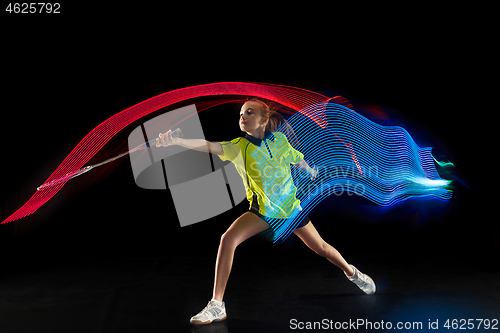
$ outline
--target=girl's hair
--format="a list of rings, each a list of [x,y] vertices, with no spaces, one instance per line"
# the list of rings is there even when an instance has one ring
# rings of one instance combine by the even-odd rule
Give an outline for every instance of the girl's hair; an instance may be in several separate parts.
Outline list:
[[[252,101],[261,104],[261,112],[264,117],[269,117],[269,120],[266,126],[266,131],[273,132],[285,121],[284,117],[266,103],[263,101],[257,98],[252,98],[247,101]]]

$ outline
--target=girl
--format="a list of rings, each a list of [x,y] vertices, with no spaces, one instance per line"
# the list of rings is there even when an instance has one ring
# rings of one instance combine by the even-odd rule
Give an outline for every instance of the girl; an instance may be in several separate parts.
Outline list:
[[[230,272],[236,247],[247,239],[270,228],[270,221],[276,218],[286,218],[301,209],[300,202],[295,196],[296,190],[291,177],[290,164],[294,164],[311,175],[311,180],[317,176],[318,171],[311,168],[303,159],[303,155],[290,145],[284,134],[275,131],[283,118],[262,101],[257,99],[251,99],[241,106],[239,126],[241,130],[246,133],[245,137],[223,142],[210,142],[200,139],[173,138],[170,130],[157,138],[156,146],[180,145],[184,147],[217,155],[223,160],[229,160],[235,164],[236,168],[244,180],[247,196],[250,203],[250,210],[237,218],[221,237],[216,262],[213,295],[207,306],[189,321],[193,324],[208,324],[212,322],[221,321],[227,318],[225,304],[222,300]],[[373,294],[376,288],[372,279],[358,270],[352,265],[348,264],[338,251],[323,240],[307,216],[306,216],[293,232],[312,250],[343,270],[348,279],[353,282],[367,294]],[[269,180],[279,185],[280,191],[269,194]],[[258,166],[262,164],[262,160],[270,161],[273,167],[259,170]]]

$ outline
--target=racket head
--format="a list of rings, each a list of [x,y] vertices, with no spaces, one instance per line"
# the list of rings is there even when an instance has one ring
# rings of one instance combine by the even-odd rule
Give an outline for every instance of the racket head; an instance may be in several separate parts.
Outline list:
[[[45,183],[41,185],[37,188],[37,191],[62,183],[85,173],[92,169],[92,166],[89,166],[82,168],[73,172],[68,173],[62,177],[60,178],[55,179],[49,182]]]

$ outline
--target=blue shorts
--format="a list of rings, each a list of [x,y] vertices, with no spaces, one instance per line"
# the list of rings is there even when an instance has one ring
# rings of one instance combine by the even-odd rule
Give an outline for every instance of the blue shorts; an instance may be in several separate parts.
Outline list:
[[[251,207],[250,206],[250,211],[268,223],[267,217],[259,213],[259,208],[257,198],[258,197],[254,194]],[[296,229],[299,228],[306,226],[310,221],[309,217],[307,215],[300,223],[296,228]]]

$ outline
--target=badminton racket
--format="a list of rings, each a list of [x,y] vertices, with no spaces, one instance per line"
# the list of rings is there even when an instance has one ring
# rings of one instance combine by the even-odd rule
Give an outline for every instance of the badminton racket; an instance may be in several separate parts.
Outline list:
[[[140,150],[145,149],[156,146],[156,138],[152,140],[138,146],[137,147],[126,152],[106,160],[96,164],[84,167],[75,171],[68,173],[62,177],[43,184],[38,187],[37,191],[56,185],[74,178],[84,174],[93,169],[121,158],[133,152]],[[183,136],[180,127],[171,132],[173,138]]]

